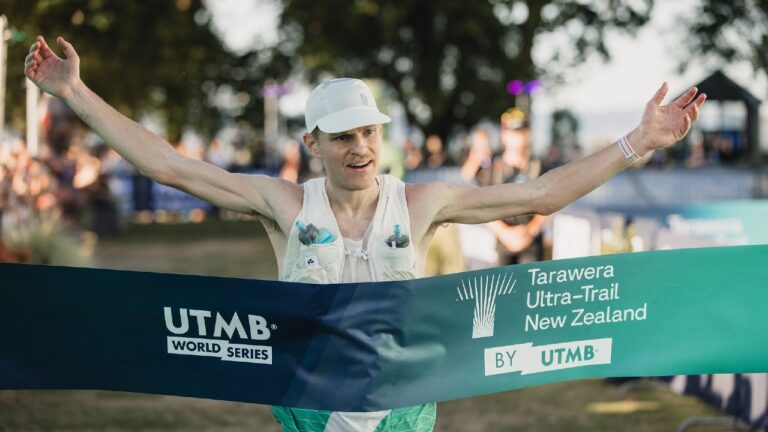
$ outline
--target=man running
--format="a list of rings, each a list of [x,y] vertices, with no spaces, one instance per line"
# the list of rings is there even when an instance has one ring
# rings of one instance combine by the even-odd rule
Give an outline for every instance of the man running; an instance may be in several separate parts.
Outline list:
[[[323,82],[308,97],[305,114],[307,132],[302,139],[311,153],[322,161],[326,176],[300,185],[262,175],[233,174],[211,164],[182,156],[167,142],[117,111],[92,92],[80,79],[78,55],[72,45],[60,37],[56,40],[65,57],[58,57],[41,36],[37,36],[25,61],[25,75],[44,91],[62,99],[110,146],[148,177],[206,200],[215,206],[260,217],[267,229],[277,260],[281,280],[323,283],[380,281],[417,278],[421,274],[428,246],[436,227],[444,223],[478,224],[528,214],[550,215],[599,186],[649,152],[672,145],[686,135],[706,98],[704,94],[693,100],[697,90],[692,88],[671,104],[660,106],[668,90],[666,82],[646,105],[640,125],[613,145],[585,158],[553,170],[529,182],[501,184],[484,187],[438,183],[407,185],[391,176],[377,176],[382,137],[382,125],[391,119],[379,112],[372,94],[362,80],[340,79]],[[346,413],[277,407],[272,410],[285,431],[432,431],[435,419],[435,404],[368,413]]]

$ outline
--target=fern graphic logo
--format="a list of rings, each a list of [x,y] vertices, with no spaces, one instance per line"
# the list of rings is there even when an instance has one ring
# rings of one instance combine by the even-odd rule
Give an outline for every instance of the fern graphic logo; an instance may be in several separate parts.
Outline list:
[[[458,301],[474,300],[475,304],[474,311],[472,339],[494,336],[494,328],[496,304],[496,298],[501,295],[513,294],[516,281],[513,277],[513,273],[508,274],[480,276],[466,279],[461,281],[461,285],[457,287]]]

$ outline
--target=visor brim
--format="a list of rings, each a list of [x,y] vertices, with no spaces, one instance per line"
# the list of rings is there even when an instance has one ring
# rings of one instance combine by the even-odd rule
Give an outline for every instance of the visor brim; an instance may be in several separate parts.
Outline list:
[[[317,127],[322,131],[326,133],[337,133],[346,131],[369,125],[383,124],[391,122],[391,118],[374,109],[366,107],[360,108],[351,108],[333,113],[318,120]]]

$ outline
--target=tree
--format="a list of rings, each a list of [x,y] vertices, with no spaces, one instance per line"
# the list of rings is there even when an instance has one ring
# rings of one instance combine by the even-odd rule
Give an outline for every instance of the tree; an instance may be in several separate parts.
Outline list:
[[[634,32],[648,20],[654,0],[585,2],[576,0],[496,0],[469,2],[458,0],[431,1],[423,0],[333,0],[321,2],[309,0],[284,0],[280,26],[285,46],[291,46],[301,60],[310,80],[315,81],[323,73],[383,79],[394,92],[394,96],[405,104],[409,120],[421,126],[427,132],[446,136],[455,125],[472,125],[484,117],[496,117],[513,103],[506,91],[506,82],[516,79],[527,81],[542,76],[555,79],[568,68],[595,53],[607,58],[609,54],[603,41],[607,31],[614,30]],[[568,41],[556,48],[544,62],[547,67],[537,67],[531,56],[537,36],[564,28]]]
[[[768,0],[701,0],[696,9],[686,23],[690,36],[686,38],[689,56],[683,59],[681,66],[685,68],[694,58],[703,57],[720,61],[732,62],[745,61],[751,64],[756,72],[768,75]]]
[[[24,33],[25,39],[8,47],[8,85],[7,106],[13,125],[22,126],[24,117],[23,60],[36,34],[44,34],[50,43],[55,45],[54,38],[59,34],[74,44],[81,57],[81,75],[88,85],[124,114],[134,118],[145,112],[158,112],[166,120],[169,140],[177,142],[184,126],[191,125],[204,131],[214,131],[222,119],[214,97],[222,83],[232,80],[239,60],[228,52],[208,24],[210,16],[201,0],[183,0],[150,2],[90,0],[52,1],[30,1],[0,0],[0,8],[8,17],[11,25]]]

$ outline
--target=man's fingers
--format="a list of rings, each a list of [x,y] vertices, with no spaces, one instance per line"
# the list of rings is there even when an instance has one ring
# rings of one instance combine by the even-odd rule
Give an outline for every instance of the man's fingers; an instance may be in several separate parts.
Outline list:
[[[695,104],[691,104],[691,108],[693,108],[688,112],[688,116],[690,119],[691,123],[693,123],[697,121],[699,117],[700,113],[699,107]]]
[[[665,81],[650,101],[650,103],[655,104],[653,105],[659,106],[665,97],[668,91],[668,83],[666,82]]]
[[[29,52],[30,54],[36,51],[39,47],[39,43],[36,41],[32,44],[31,44]]]
[[[37,36],[36,40],[39,47],[39,51],[38,51],[42,57],[43,58],[47,58],[51,56],[55,56],[55,54],[48,45],[45,40],[42,36]]]
[[[672,104],[678,107],[682,108],[689,104],[695,95],[698,90],[696,87],[692,87],[692,88],[682,95]]]
[[[685,108],[686,111],[688,111],[694,108],[694,107],[698,109],[699,108],[703,105],[706,100],[707,96],[705,93],[702,93],[692,102],[688,104]]]
[[[702,93],[696,99],[696,100],[691,103],[685,108],[685,112],[687,116],[689,116],[694,123],[699,117],[701,107],[704,103],[706,99],[706,94]]]
[[[34,72],[36,71],[37,65],[31,57],[31,53],[25,62],[24,69],[24,74],[30,78],[34,76]]]
[[[694,102],[699,108],[703,105],[707,98],[707,96],[705,93],[701,93],[697,98],[695,102]]]
[[[77,54],[73,46],[68,42],[63,39],[63,37],[58,37],[57,42],[59,46],[63,51],[66,58],[69,59],[77,56]]]
[[[680,130],[679,135],[677,138],[678,140],[683,139],[690,129],[692,124],[692,120],[689,116],[685,116],[685,122],[684,127]]]
[[[35,53],[31,53],[26,56],[24,65],[25,67],[25,74],[27,70],[36,68],[38,63],[35,59],[34,54]]]

